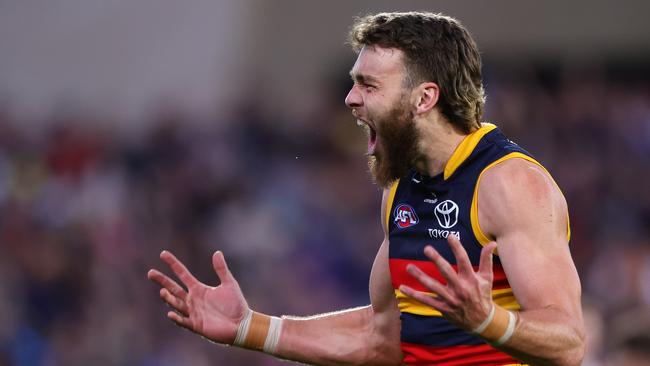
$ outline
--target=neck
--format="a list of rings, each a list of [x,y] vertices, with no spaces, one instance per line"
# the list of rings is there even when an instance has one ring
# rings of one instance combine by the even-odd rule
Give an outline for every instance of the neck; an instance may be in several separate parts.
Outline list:
[[[416,167],[421,173],[433,177],[443,172],[446,165],[449,160],[458,146],[467,135],[453,127],[452,125],[441,118],[434,118],[436,119],[416,123],[420,134],[419,149],[422,155],[422,159],[418,163]]]

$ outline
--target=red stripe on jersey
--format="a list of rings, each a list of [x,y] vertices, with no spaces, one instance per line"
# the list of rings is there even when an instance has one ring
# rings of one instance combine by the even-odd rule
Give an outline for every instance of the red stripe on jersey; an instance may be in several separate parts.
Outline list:
[[[394,289],[398,289],[400,285],[404,284],[419,291],[429,292],[430,290],[425,287],[416,279],[407,272],[406,268],[408,264],[414,264],[425,273],[431,277],[446,285],[446,281],[434,263],[430,261],[403,259],[396,259],[390,258],[389,263],[392,283]],[[503,268],[500,264],[493,264],[493,271],[494,278],[493,283],[493,289],[496,290],[510,287]],[[457,271],[457,265],[452,265],[452,268]],[[478,266],[473,266],[474,270],[478,271]]]
[[[444,347],[435,347],[406,343],[402,342],[401,346],[404,356],[403,362],[407,365],[466,366],[473,366],[477,365],[488,366],[495,366],[521,364],[519,361],[487,344],[477,345],[471,346],[467,345]]]

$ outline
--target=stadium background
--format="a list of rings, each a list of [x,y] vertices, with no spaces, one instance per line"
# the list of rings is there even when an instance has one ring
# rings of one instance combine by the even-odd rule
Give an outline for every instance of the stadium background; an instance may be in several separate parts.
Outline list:
[[[215,249],[223,250],[253,309],[269,313],[305,315],[368,303],[367,281],[371,263],[381,239],[379,216],[380,192],[370,183],[364,157],[365,139],[343,104],[354,56],[344,43],[353,15],[392,10],[438,10],[461,19],[475,37],[483,54],[488,101],[485,119],[495,123],[549,167],[569,201],[573,232],[571,249],[582,280],[591,348],[585,365],[627,365],[650,364],[650,42],[650,2],[640,1],[451,2],[431,1],[364,1],[346,2],[162,0],[118,1],[4,1],[0,2],[0,365],[275,365],[281,362],[262,355],[212,345],[168,322],[156,286],[145,279],[147,268],[161,266],[157,254],[164,248],[174,251],[204,282],[216,283],[209,257]]]

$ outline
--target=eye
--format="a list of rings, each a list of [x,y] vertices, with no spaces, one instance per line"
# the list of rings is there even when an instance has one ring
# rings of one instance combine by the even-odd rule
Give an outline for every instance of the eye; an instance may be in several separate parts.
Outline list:
[[[363,84],[361,85],[366,91],[371,92],[376,91],[377,87],[375,85],[367,84]]]
[[[353,81],[353,85],[360,89],[361,90],[367,92],[365,93],[370,93],[375,91],[377,90],[377,86],[373,84],[365,83],[367,82],[357,81]]]

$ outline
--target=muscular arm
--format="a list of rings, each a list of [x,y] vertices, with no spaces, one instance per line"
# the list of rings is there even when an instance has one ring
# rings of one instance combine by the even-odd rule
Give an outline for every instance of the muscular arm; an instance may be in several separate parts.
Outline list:
[[[319,365],[397,365],[401,363],[402,356],[399,346],[400,320],[396,300],[393,294],[388,265],[388,242],[385,228],[384,227],[385,238],[375,259],[370,278],[370,289],[371,305],[369,306],[305,318],[285,318],[277,352],[278,357]],[[382,201],[382,225],[384,225],[385,206],[387,193],[385,191]]]
[[[388,241],[386,236],[376,257],[371,274],[370,284],[371,306],[304,318],[284,318],[281,328],[275,325],[271,344],[279,331],[279,341],[276,348],[270,347],[269,351],[282,358],[318,365],[396,365],[401,363],[402,356],[399,345],[400,319],[390,280],[388,261]],[[264,328],[264,320],[257,322],[256,331],[251,330],[252,314],[236,280],[228,269],[223,253],[217,251],[213,256],[213,267],[221,282],[220,286],[212,287],[198,281],[184,265],[171,253],[164,251],[160,258],[168,264],[185,288],[160,271],[153,269],[148,272],[148,277],[161,286],[160,297],[172,308],[166,315],[178,325],[218,343],[237,344],[260,350],[264,349],[259,343],[259,331],[263,332],[262,337],[271,333],[270,323],[266,323],[266,330],[259,330]],[[384,192],[382,216],[385,212],[386,196]],[[238,341],[237,335],[252,333]],[[270,317],[257,314],[265,320]],[[242,326],[246,333],[239,331]]]
[[[580,365],[584,352],[585,336],[580,304],[580,283],[567,246],[567,213],[564,199],[552,180],[541,167],[522,159],[510,159],[484,172],[478,188],[478,217],[481,231],[497,240],[486,245],[482,250],[478,271],[474,269],[463,246],[455,236],[450,235],[448,240],[457,262],[457,271],[431,246],[425,247],[424,254],[432,260],[446,281],[446,285],[424,273],[415,266],[410,266],[406,269],[427,288],[439,296],[432,297],[403,284],[399,289],[407,295],[438,310],[452,323],[469,331],[476,331],[488,341],[501,344],[498,348],[529,364],[540,365]],[[494,313],[495,307],[491,292],[493,279],[492,251],[496,248],[510,285],[521,307],[513,324],[506,310],[499,308],[499,320]],[[513,333],[509,332],[510,324],[514,325]]]
[[[282,333],[278,347],[278,356],[284,358],[320,365],[399,365],[402,359],[399,342],[400,321],[396,301],[392,293],[388,271],[388,255],[386,242],[384,242],[376,257],[371,275],[370,286],[372,305],[355,309],[306,318],[285,318]]]
[[[567,210],[564,198],[555,184],[541,167],[521,159],[512,159],[496,166],[485,172],[479,187],[479,223],[484,232],[496,238],[498,254],[514,293],[521,307],[513,336],[500,349],[526,362],[537,365],[579,365],[584,353],[585,336],[580,301],[580,282],[568,248],[567,237]]]

